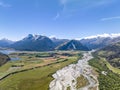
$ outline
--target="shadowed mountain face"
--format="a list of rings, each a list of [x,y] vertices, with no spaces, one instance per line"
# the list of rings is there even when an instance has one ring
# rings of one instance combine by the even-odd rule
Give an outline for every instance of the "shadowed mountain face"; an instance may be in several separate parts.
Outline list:
[[[55,45],[52,41],[52,40],[45,36],[38,35],[32,36],[34,35],[30,34],[29,35],[22,40],[21,40],[17,42],[16,42],[9,47],[11,47],[17,50],[21,50],[32,51],[47,51],[54,50]]]
[[[88,50],[89,50],[89,49],[81,44],[80,41],[75,40],[71,40],[71,41],[65,43],[61,45],[56,48],[58,50],[86,50],[84,51]]]
[[[51,38],[51,39],[54,43],[56,47],[59,46],[64,43],[70,41],[67,39],[63,39]]]
[[[113,38],[109,37],[96,37],[98,38],[84,39],[80,40],[81,43],[86,46],[90,49],[97,49],[102,48],[108,45],[115,43],[120,42],[120,37]]]
[[[115,67],[120,68],[120,42],[119,42],[115,44],[112,44],[98,51],[97,50],[97,54],[101,56],[106,58],[111,65]]]
[[[1,66],[10,60],[10,59],[7,55],[0,53],[0,66]]]

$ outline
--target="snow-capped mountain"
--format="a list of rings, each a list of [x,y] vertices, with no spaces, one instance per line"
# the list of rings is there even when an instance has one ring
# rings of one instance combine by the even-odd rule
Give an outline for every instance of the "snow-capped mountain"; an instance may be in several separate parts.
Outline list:
[[[120,33],[116,34],[105,34],[93,36],[87,37],[83,39],[80,40],[81,43],[86,46],[90,49],[95,49],[102,48],[108,45],[115,43],[120,42]]]
[[[15,49],[20,50],[35,51],[46,51],[53,50],[55,46],[55,45],[52,41],[52,40],[45,36],[38,35],[34,35],[30,34],[29,35],[21,40],[16,42],[9,47],[11,47]]]
[[[89,50],[94,49],[99,49],[111,44],[115,43],[120,42],[120,33],[116,34],[105,34],[92,36],[86,37],[82,39],[78,40],[60,39],[54,38],[50,38],[45,36],[39,35],[34,35],[30,34],[21,40],[16,42],[13,42],[9,40],[5,39],[0,40],[0,47],[8,47],[13,48],[19,50],[35,51],[44,51],[55,50],[56,48],[60,50],[70,50],[68,49],[77,50],[81,50],[80,47],[84,47],[83,46],[88,48]],[[75,43],[70,43],[73,42]],[[66,49],[63,49],[64,48]]]

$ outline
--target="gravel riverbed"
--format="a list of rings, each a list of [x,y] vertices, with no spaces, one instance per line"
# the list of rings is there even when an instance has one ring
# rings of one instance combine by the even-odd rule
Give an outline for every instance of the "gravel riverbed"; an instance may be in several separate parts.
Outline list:
[[[50,84],[49,87],[50,90],[67,90],[68,87],[70,87],[70,90],[89,90],[93,90],[94,87],[94,90],[99,90],[98,88],[99,82],[98,84],[97,76],[93,74],[92,70],[94,69],[88,64],[88,61],[93,58],[91,54],[91,51],[90,51],[86,53],[85,52],[82,59],[77,62],[79,63],[75,64],[72,64],[63,68],[62,69],[57,71],[56,73],[52,75],[54,79]],[[82,75],[88,80],[89,84],[84,87],[77,89],[76,89],[77,77],[81,76],[79,75]]]

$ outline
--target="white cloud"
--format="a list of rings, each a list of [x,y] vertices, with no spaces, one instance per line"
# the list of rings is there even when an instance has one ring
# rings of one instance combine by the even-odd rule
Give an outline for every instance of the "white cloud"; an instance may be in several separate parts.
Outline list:
[[[56,36],[57,35],[53,35],[49,36],[49,38],[55,38]]]
[[[87,37],[83,38],[86,39],[90,39],[100,37],[104,37],[102,38],[108,37],[113,38],[120,37],[120,33],[114,34],[115,33],[109,34],[103,33],[105,34],[100,34]]]
[[[69,1],[71,0],[60,0],[60,3],[64,5]]]
[[[56,11],[58,12],[54,18],[52,19],[56,20],[62,16],[66,17],[66,15],[71,16],[70,13],[73,13],[74,9],[72,8],[76,7],[76,3],[78,2],[75,2],[80,0],[59,0],[59,2],[61,6],[61,7],[60,11]]]
[[[83,38],[75,38],[75,40],[81,40]]]
[[[112,3],[118,0],[91,0],[93,1],[89,0],[59,0],[59,2],[61,6],[62,10],[57,12],[59,12],[59,16],[59,17],[58,17],[58,15],[55,17],[57,17],[59,18],[60,17],[63,16],[63,17],[67,17],[72,16],[76,13],[81,13],[79,12],[83,10],[81,9],[88,9],[96,7],[103,5]]]
[[[105,21],[112,20],[116,20],[120,19],[120,16],[115,16],[117,17],[112,17],[102,18],[101,21]]]
[[[53,18],[53,20],[57,20],[60,16],[60,13],[56,13],[58,14]]]
[[[10,7],[12,6],[3,2],[0,2],[0,7]]]
[[[112,3],[118,0],[91,0],[93,1],[89,0],[59,0],[60,4],[63,4],[61,5],[68,7],[66,6],[73,5],[71,7],[77,6],[76,5],[76,4],[84,8],[89,7],[100,6],[106,4]],[[79,9],[79,8],[78,7],[78,9]]]

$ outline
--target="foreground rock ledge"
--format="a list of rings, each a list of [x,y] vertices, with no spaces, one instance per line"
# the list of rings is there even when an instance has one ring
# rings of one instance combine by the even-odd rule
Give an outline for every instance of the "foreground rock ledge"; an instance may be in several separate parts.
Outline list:
[[[54,79],[50,84],[49,86],[50,90],[67,90],[68,86],[70,89],[71,90],[92,90],[94,87],[94,90],[98,90],[98,82],[97,77],[95,74],[94,76],[92,72],[92,68],[89,64],[88,66],[88,61],[93,58],[91,54],[92,51],[89,52],[85,53],[84,54],[84,55],[82,59],[77,62],[79,63],[75,64],[72,64],[63,68],[64,69],[59,70],[54,74],[52,75]],[[77,77],[81,76],[79,75],[83,75],[88,81],[90,83],[86,86],[79,89],[76,89]]]

